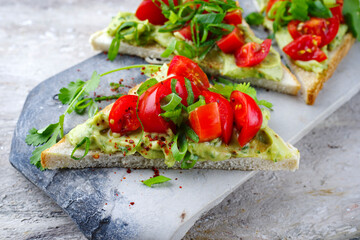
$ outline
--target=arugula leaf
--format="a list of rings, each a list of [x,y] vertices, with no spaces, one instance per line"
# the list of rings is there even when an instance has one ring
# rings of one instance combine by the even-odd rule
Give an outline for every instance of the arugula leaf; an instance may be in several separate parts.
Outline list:
[[[357,40],[360,41],[360,2],[357,0],[346,0],[345,2],[344,0],[343,10],[343,14],[347,24],[352,33]]]
[[[264,16],[258,12],[253,12],[249,14],[245,17],[246,22],[250,25],[257,26],[263,24],[264,20]]]
[[[171,179],[161,175],[154,177],[149,179],[145,181],[143,181],[143,185],[144,184],[149,187],[152,187],[152,185],[157,184],[163,183],[171,180]]]

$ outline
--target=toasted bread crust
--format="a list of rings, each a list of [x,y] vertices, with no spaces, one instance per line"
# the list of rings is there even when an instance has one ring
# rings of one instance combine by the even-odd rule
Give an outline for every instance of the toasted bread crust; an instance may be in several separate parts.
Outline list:
[[[318,73],[307,71],[296,65],[293,60],[289,58],[289,64],[291,69],[295,74],[298,78],[302,85],[301,93],[306,103],[310,105],[314,104],[317,97],[324,84],[333,74],[341,61],[347,54],[351,47],[354,43],[356,39],[352,35],[351,33],[347,33],[344,37],[341,44],[334,50],[329,53],[329,59],[328,68],[322,72]]]

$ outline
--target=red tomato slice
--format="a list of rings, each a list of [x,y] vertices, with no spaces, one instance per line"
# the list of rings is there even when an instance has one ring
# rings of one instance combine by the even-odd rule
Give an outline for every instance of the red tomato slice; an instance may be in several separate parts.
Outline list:
[[[271,39],[266,39],[260,44],[253,42],[248,43],[244,45],[235,52],[235,57],[237,66],[242,67],[250,67],[258,64],[265,59],[265,58],[268,54],[271,46]]]
[[[110,112],[109,117],[109,125],[113,133],[119,133],[122,135],[132,131],[137,130],[141,126],[136,114],[136,108],[137,104],[138,96],[132,95],[126,95],[119,98],[113,105]]]
[[[171,121],[167,121],[159,115],[163,112],[161,108],[161,104],[160,101],[166,96],[172,93],[171,86],[171,79],[176,79],[177,81],[175,88],[176,92],[182,99],[182,104],[188,107],[187,101],[188,93],[185,85],[185,81],[184,77],[178,76],[173,76],[164,81],[158,83],[150,88],[144,93],[140,96],[138,109],[140,109],[138,113],[142,123],[146,132],[166,133],[170,127],[174,132],[175,126]],[[196,86],[192,84],[192,88],[194,95],[194,99],[197,100],[199,96],[200,92],[196,87]]]
[[[288,25],[288,29],[291,36],[296,39],[303,35],[316,35],[321,37],[321,42],[319,46],[320,48],[330,43],[335,37],[339,29],[340,24],[338,17],[334,17],[326,19],[321,18],[311,17],[309,21],[303,22],[296,20],[291,21]]]
[[[227,144],[230,142],[232,134],[233,128],[233,119],[234,117],[232,108],[228,100],[221,95],[220,94],[208,91],[202,91],[201,94],[204,97],[207,104],[214,102],[218,103],[218,105],[220,116],[221,125],[222,133],[222,138],[223,142]]]
[[[230,12],[226,13],[225,18],[224,16],[224,20],[226,23],[235,25],[235,26],[242,23],[242,13],[240,9],[237,9],[237,10]]]
[[[207,90],[210,86],[207,76],[197,64],[188,58],[181,56],[177,55],[172,59],[169,65],[168,74],[168,75],[172,75],[181,76],[188,78],[199,90]]]
[[[337,0],[336,3],[339,6],[334,7],[330,9],[333,15],[334,16],[338,18],[340,22],[340,23],[344,23],[345,22],[344,17],[342,13],[343,5],[343,0]]]
[[[135,16],[140,20],[144,21],[144,20],[148,19],[151,24],[158,25],[162,25],[168,20],[162,13],[162,11],[160,7],[161,5],[159,1],[152,2],[154,1],[150,0],[143,0],[138,7],[136,11]],[[169,5],[167,0],[161,0],[167,5]],[[178,5],[178,4],[177,0],[174,0],[174,6]]]
[[[184,27],[181,29],[177,31],[174,32],[178,32],[187,40],[193,41],[192,40],[192,34],[190,25],[189,25],[185,27]]]
[[[232,53],[236,51],[238,49],[245,44],[244,36],[243,35],[237,27],[235,27],[235,29],[229,34],[224,36],[218,41],[217,42],[218,47],[225,53]]]
[[[210,141],[221,136],[221,123],[218,105],[216,102],[212,102],[212,103],[205,105],[199,107],[190,113],[189,118],[190,125],[199,137],[199,142]]]
[[[315,60],[319,62],[321,62],[327,59],[326,55],[318,46],[321,40],[321,37],[314,35],[303,35],[290,43],[283,48],[283,51],[288,55],[294,60],[299,60],[304,61]]]
[[[235,126],[239,132],[238,139],[240,146],[245,146],[257,133],[261,127],[263,119],[261,111],[259,107],[253,99],[253,98],[246,94],[239,91],[232,91],[230,98],[230,103],[234,112]]]

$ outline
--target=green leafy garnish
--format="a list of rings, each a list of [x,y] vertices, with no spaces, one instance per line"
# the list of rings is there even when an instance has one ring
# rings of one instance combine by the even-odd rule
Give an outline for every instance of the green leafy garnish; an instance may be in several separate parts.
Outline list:
[[[210,91],[218,93],[222,95],[226,98],[229,99],[232,92],[232,91],[237,90],[241,92],[245,93],[252,97],[259,106],[263,106],[271,110],[272,110],[273,104],[265,100],[258,100],[256,95],[257,95],[255,88],[251,87],[249,83],[240,83],[242,84],[229,83],[226,85],[216,83],[213,87],[209,88]]]
[[[154,68],[159,66],[153,65],[134,65],[111,70],[100,75],[95,71],[87,82],[79,80],[70,83],[67,88],[60,89],[60,93],[58,95],[59,100],[64,104],[67,104],[68,106],[63,114],[59,116],[59,121],[48,126],[40,130],[33,128],[31,129],[26,137],[25,141],[28,145],[32,145],[36,147],[30,158],[30,163],[43,170],[41,163],[41,153],[45,150],[49,148],[57,142],[58,138],[62,138],[64,135],[64,120],[66,115],[71,114],[74,110],[78,112],[83,112],[84,106],[89,107],[89,114],[94,115],[97,111],[97,107],[94,101],[99,101],[117,98],[121,95],[99,97],[94,99],[90,98],[84,99],[84,95],[89,95],[89,92],[94,91],[98,86],[100,82],[100,77],[107,75],[111,73],[123,70],[135,68],[148,68],[146,67]]]
[[[350,30],[354,36],[359,42],[360,40],[360,2],[357,0],[346,0],[345,2],[344,0],[343,10],[343,14],[347,24],[348,25]]]
[[[250,25],[257,26],[263,24],[264,20],[264,16],[261,14],[257,12],[253,12],[249,14],[245,17],[246,22]]]
[[[161,175],[154,177],[147,180],[143,181],[143,185],[144,184],[149,187],[152,187],[152,185],[157,184],[163,183],[171,180],[171,179]]]
[[[84,158],[87,154],[90,148],[90,139],[87,137],[85,137],[76,145],[71,154],[71,158],[75,160],[80,160]],[[85,145],[85,149],[84,154],[80,157],[78,158],[74,156],[75,153],[77,149],[81,147],[83,145]]]
[[[151,78],[146,81],[138,88],[137,93],[140,96],[148,89],[158,83],[158,82],[155,78]]]
[[[124,87],[124,85],[119,83],[111,82],[110,85],[111,89],[114,91],[118,90],[120,87]]]

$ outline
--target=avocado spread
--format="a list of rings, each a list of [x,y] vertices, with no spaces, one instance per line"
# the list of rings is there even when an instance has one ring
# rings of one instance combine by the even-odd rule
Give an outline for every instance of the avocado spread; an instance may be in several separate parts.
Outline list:
[[[105,153],[110,154],[121,152],[124,156],[133,154],[137,152],[145,158],[154,159],[162,158],[168,167],[172,167],[175,163],[171,150],[172,140],[174,135],[170,129],[167,134],[147,133],[145,131],[142,135],[140,130],[127,135],[120,135],[111,131],[108,124],[109,110],[100,112],[82,124],[77,126],[66,135],[66,140],[75,146],[85,137],[90,138],[90,150],[99,150]],[[240,157],[256,157],[277,162],[293,156],[299,154],[297,149],[290,148],[276,133],[267,126],[267,123],[270,115],[267,110],[263,110],[263,123],[261,128],[255,137],[246,145],[242,148],[238,143],[235,130],[230,145],[226,145],[218,138],[209,142],[197,143],[188,141],[188,149],[190,153],[199,157],[199,161],[209,160],[218,161]],[[142,142],[138,145],[140,138],[142,138]]]
[[[266,58],[259,64],[253,67],[238,67],[235,62],[235,58],[233,54],[226,54],[216,47],[208,53],[207,62],[216,63],[210,67],[219,70],[221,74],[228,77],[241,79],[248,78],[264,78],[275,81],[280,81],[283,76],[283,72],[281,64],[280,56],[272,47]],[[127,22],[132,22],[137,23],[137,31],[134,31],[130,28],[124,28],[121,33],[127,34],[127,31],[131,31],[131,34],[125,35],[124,41],[130,44],[139,45],[158,44],[165,48],[168,46],[172,39],[177,38],[182,38],[179,34],[168,32],[159,32],[159,26],[154,26],[147,21],[139,21],[133,13],[123,12],[119,12],[117,16],[113,18],[106,31],[109,36],[114,37],[118,29]],[[255,42],[260,43],[263,41],[256,37],[250,30],[248,26],[244,24],[239,25],[245,37],[245,42]],[[193,44],[189,40],[188,44]],[[192,60],[197,61],[197,58]],[[210,56],[216,56],[214,58]]]

